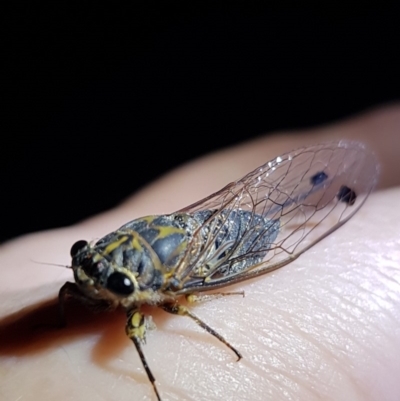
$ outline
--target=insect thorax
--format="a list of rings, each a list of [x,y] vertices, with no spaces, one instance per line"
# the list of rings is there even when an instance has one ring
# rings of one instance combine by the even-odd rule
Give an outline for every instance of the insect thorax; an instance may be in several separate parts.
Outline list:
[[[135,291],[151,290],[156,291],[163,287],[184,253],[193,233],[199,224],[194,219],[187,215],[167,215],[163,216],[149,216],[132,221],[102,238],[93,246],[89,246],[75,257],[72,264],[76,266],[75,272],[83,271],[82,275],[92,278],[96,287],[106,288],[110,276],[116,272],[124,274],[134,283]],[[83,279],[75,274],[76,281],[84,286]]]

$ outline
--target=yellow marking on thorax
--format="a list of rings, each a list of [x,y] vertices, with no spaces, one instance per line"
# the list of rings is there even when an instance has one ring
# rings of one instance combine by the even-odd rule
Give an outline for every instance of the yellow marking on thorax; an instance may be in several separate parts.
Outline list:
[[[142,251],[143,249],[143,248],[139,240],[139,234],[137,232],[133,231],[132,232],[133,237],[131,242],[132,248],[138,251]]]
[[[155,219],[155,218],[159,216],[149,215],[151,216],[146,216],[139,219],[142,220],[148,223],[148,224],[152,223]]]
[[[155,228],[157,229],[159,233],[157,237],[157,239],[160,239],[168,237],[169,235],[176,234],[176,233],[179,234],[185,235],[186,233],[187,232],[183,229],[169,226],[156,226]]]
[[[118,240],[111,243],[105,248],[104,253],[106,255],[110,254],[112,252],[121,245],[128,240],[128,236],[123,236]]]
[[[144,247],[150,254],[150,256],[155,268],[160,271],[164,271],[164,267],[160,261],[157,254],[155,252],[149,243],[139,234],[135,231],[131,230],[127,230],[133,237],[132,241],[131,243],[134,248],[140,251],[142,251]]]

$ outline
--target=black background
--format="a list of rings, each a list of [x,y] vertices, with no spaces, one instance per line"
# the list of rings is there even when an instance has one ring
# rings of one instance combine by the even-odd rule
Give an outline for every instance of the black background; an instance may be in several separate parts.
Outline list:
[[[260,6],[261,2],[204,3],[196,9],[193,4],[170,2],[143,2],[127,10],[110,5],[110,9],[86,2],[80,2],[75,9],[69,2],[55,2],[48,5],[16,6],[7,17],[5,61],[6,71],[3,75],[3,120],[0,167],[1,191],[0,241],[28,232],[70,224],[111,207],[145,184],[181,163],[208,152],[273,130],[308,127],[339,119],[383,103],[397,100],[400,92],[400,65],[397,10],[388,6],[343,7],[327,10],[314,7],[300,8],[293,6]]]

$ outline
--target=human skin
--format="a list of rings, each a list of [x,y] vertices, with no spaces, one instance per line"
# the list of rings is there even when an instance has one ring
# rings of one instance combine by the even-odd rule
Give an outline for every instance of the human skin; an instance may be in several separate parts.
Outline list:
[[[303,146],[331,140],[346,139],[361,140],[374,150],[381,165],[379,189],[350,221],[288,265],[272,273],[228,287],[226,291],[245,291],[245,297],[231,296],[191,306],[192,310],[241,352],[243,358],[239,363],[230,350],[187,318],[169,315],[154,306],[146,308],[157,328],[148,332],[144,353],[157,381],[158,389],[163,400],[398,400],[400,369],[400,192],[400,169],[398,161],[400,148],[400,106],[388,106],[326,127],[294,133],[286,132],[264,137],[203,157],[168,174],[112,210],[71,227],[27,235],[4,244],[0,249],[0,399],[5,401],[62,400],[156,400],[155,396],[133,345],[125,335],[125,317],[123,311],[94,314],[75,301],[67,302],[67,328],[59,329],[52,327],[58,320],[56,300],[58,290],[65,281],[73,281],[71,269],[34,263],[33,260],[70,265],[69,248],[78,239],[93,240],[140,216],[173,212],[215,191],[279,154]]]

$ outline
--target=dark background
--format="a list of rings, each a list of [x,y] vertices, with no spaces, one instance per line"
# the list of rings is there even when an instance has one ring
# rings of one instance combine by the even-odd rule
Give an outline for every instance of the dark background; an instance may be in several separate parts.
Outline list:
[[[173,2],[156,3],[144,2],[128,10],[113,8],[82,2],[74,9],[69,3],[55,2],[50,6],[16,6],[7,17],[5,61],[6,71],[3,75],[3,120],[0,168],[1,192],[0,241],[28,232],[70,224],[111,207],[139,188],[177,165],[208,152],[273,130],[308,127],[339,119],[380,104],[398,99],[400,91],[399,23],[397,10],[388,6],[358,7],[345,6],[329,10],[278,6],[259,7],[263,3],[241,2],[202,4],[198,9]]]

